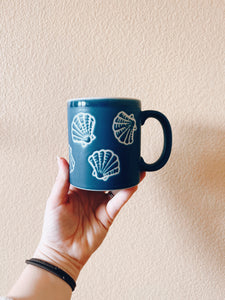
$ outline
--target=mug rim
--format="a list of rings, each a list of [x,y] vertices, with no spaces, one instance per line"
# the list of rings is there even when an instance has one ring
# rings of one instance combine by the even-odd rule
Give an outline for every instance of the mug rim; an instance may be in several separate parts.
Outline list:
[[[91,100],[133,100],[141,102],[140,101],[140,100],[136,98],[130,97],[122,97],[113,96],[109,97],[84,97],[72,98],[67,100],[67,103],[69,103],[73,101],[81,101],[88,100],[86,101]]]
[[[131,106],[139,106],[137,107],[141,108],[141,102],[139,99],[124,97],[89,97],[87,98],[81,98],[71,99],[67,100],[67,106],[70,107],[77,107],[96,106],[112,106],[116,105]]]

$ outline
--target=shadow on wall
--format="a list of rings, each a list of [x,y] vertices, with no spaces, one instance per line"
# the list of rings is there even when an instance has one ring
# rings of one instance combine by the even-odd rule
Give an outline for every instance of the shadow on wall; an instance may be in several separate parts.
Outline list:
[[[185,126],[174,130],[174,144],[170,160],[170,169],[166,174],[164,178],[166,182],[164,183],[174,200],[174,206],[184,213],[185,222],[197,240],[202,252],[202,256],[210,259],[209,263],[216,264],[216,267],[223,272],[225,267],[225,183],[225,130],[220,129],[195,126]]]

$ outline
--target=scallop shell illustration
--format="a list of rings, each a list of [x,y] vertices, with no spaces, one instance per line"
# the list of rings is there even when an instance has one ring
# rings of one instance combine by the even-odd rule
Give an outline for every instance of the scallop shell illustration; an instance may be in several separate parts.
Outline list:
[[[104,181],[108,180],[109,177],[112,176],[116,175],[120,173],[120,166],[119,157],[111,150],[106,150],[102,149],[98,151],[94,151],[93,154],[88,157],[88,161],[92,167],[93,169],[92,175],[98,179],[98,180],[102,180]]]
[[[74,170],[75,166],[75,162],[74,158],[72,154],[72,149],[70,145],[69,146],[69,170],[71,174]]]
[[[91,114],[87,113],[81,113],[83,112],[76,114],[73,119],[71,125],[71,133],[72,139],[74,143],[81,143],[82,147],[86,147],[89,144],[96,138],[94,134],[93,134],[96,122],[94,117]]]
[[[114,135],[119,142],[123,144],[128,145],[132,144],[134,140],[134,132],[137,130],[136,121],[133,114],[127,115],[124,111],[120,111],[122,112],[119,112],[115,118],[114,118],[112,127],[114,134]]]

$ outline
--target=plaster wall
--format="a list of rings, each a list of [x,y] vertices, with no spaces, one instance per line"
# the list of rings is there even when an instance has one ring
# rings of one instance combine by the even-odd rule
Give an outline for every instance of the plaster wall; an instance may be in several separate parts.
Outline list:
[[[79,97],[116,96],[142,99],[142,109],[154,109],[163,112],[171,122],[173,133],[173,148],[170,160],[162,170],[148,174],[135,195],[120,213],[102,245],[88,262],[79,277],[73,299],[128,299],[162,299],[223,300],[225,296],[225,138],[224,98],[225,92],[225,5],[224,1],[155,1],[151,0],[61,1],[44,0],[32,1],[20,0],[5,1],[0,2],[0,226],[0,294],[6,294],[23,269],[25,259],[31,257],[40,237],[45,204],[57,172],[56,155],[68,157],[66,110],[66,99]],[[146,161],[154,161],[159,156],[162,146],[162,134],[160,126],[155,120],[147,121],[142,131],[142,154]]]

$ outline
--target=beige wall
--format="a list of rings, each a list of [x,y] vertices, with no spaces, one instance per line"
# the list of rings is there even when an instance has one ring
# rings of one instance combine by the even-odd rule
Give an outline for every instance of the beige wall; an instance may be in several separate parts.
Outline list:
[[[172,154],[169,162],[162,170],[147,175],[139,190],[119,215],[104,243],[87,264],[80,275],[73,299],[130,299],[185,299],[200,300],[225,299],[225,188],[224,183],[225,173],[224,158],[225,140],[224,106],[225,84],[225,38],[224,1],[171,1],[136,0],[104,1],[49,1],[1,0],[0,5],[0,205],[1,240],[0,247],[0,294],[5,294],[24,268],[24,259],[31,257],[40,237],[45,203],[57,172],[56,155],[68,157],[66,113],[66,99],[75,97],[98,96],[118,96],[135,97],[142,100],[143,109],[156,109],[166,114],[172,124],[174,141]],[[146,160],[153,161],[159,154],[161,147],[161,130],[156,121],[148,121],[143,129],[142,142],[142,153]]]

